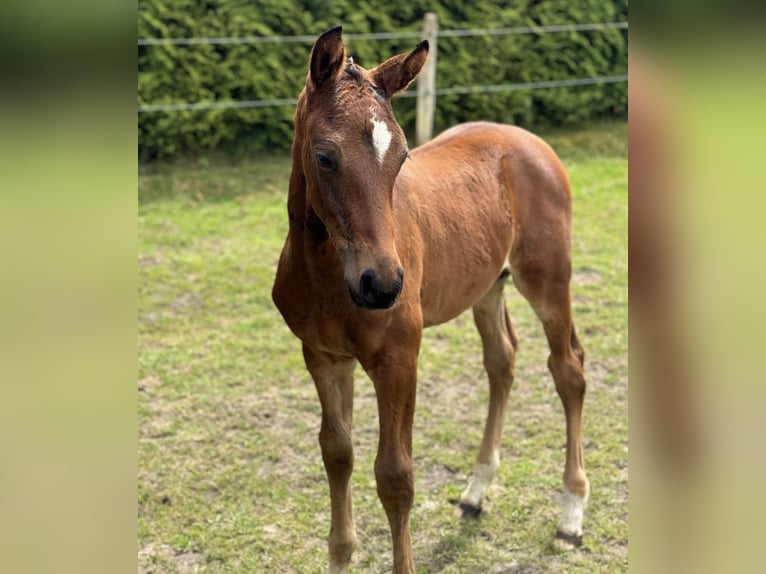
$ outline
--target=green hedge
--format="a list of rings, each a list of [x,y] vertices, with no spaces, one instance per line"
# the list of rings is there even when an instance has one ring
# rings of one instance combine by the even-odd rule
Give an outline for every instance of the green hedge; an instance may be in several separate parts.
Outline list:
[[[627,0],[558,0],[554,1],[522,0],[512,6],[501,0],[449,0],[441,3],[419,0],[391,0],[382,3],[324,0],[139,0],[139,38],[316,35],[338,23],[343,24],[345,33],[420,30],[424,12],[437,12],[441,29],[488,28],[627,20]],[[307,58],[312,43],[298,43],[162,46],[138,46],[138,104],[296,98],[305,80]],[[627,70],[627,31],[614,29],[601,31],[473,37],[439,38],[437,87],[485,85],[624,74]],[[207,151],[230,143],[254,152],[288,150],[291,141],[293,105],[275,107],[139,113],[139,157],[144,160]],[[570,123],[627,113],[627,83],[606,85],[447,96],[437,98],[436,132],[458,122],[481,119],[513,123],[533,128]],[[418,41],[410,40],[346,40],[347,48],[359,64],[369,68],[391,55],[411,49]],[[408,133],[414,128],[415,98],[394,99],[398,119]]]

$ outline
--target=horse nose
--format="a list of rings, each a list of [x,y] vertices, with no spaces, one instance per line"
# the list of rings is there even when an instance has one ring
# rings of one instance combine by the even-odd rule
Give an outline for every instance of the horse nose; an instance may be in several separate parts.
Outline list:
[[[403,269],[397,268],[396,278],[390,286],[386,286],[379,278],[374,269],[367,269],[362,273],[359,284],[359,293],[361,301],[363,307],[370,309],[386,309],[392,307],[401,292],[403,284]]]

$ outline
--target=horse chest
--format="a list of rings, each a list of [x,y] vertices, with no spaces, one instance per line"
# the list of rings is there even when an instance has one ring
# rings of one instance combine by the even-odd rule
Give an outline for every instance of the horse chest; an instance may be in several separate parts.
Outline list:
[[[292,272],[288,269],[280,268],[274,292],[274,301],[289,328],[301,341],[314,349],[339,355],[352,356],[356,355],[356,349],[349,334],[355,321],[354,315],[356,311],[346,291],[335,289],[316,289],[305,274]]]

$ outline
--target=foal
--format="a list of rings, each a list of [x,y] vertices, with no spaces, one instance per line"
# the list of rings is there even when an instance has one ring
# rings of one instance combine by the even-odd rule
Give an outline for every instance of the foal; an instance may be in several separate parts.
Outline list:
[[[584,353],[576,335],[569,304],[571,203],[567,174],[552,149],[540,139],[517,127],[486,123],[458,125],[410,153],[389,101],[415,78],[427,58],[427,42],[368,71],[348,59],[338,26],[320,36],[312,49],[306,83],[297,104],[288,199],[289,231],[281,254],[272,296],[290,329],[302,341],[305,362],[317,389],[323,413],[319,440],[330,487],[331,513],[328,573],[347,572],[356,540],[351,503],[353,372],[358,361],[373,381],[379,410],[380,433],[375,469],[378,492],[392,531],[394,573],[414,573],[409,524],[413,495],[412,429],[416,392],[417,361],[423,328],[448,321],[470,307],[481,338],[490,387],[489,414],[471,481],[459,499],[464,515],[478,515],[489,483],[497,471],[502,428],[512,381],[516,339],[505,305],[503,289],[509,275],[540,318],[551,350],[548,365],[564,407],[567,439],[562,516],[557,533],[558,544],[579,545],[589,486],[582,462],[581,416],[585,387],[583,368]]]

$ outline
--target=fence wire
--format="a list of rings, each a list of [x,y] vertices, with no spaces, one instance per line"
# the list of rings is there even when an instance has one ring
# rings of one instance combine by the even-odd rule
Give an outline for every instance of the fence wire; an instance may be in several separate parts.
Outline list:
[[[605,23],[592,23],[537,26],[511,27],[488,29],[469,29],[443,30],[438,32],[438,37],[457,37],[480,36],[507,35],[593,31],[612,29],[628,29],[628,22],[609,22]],[[176,46],[191,45],[264,44],[309,43],[316,40],[317,35],[294,35],[288,36],[228,37],[159,38],[138,39],[138,46],[153,46],[172,45]],[[355,40],[419,39],[422,33],[418,31],[404,31],[402,32],[384,32],[376,33],[344,34],[344,39]]]
[[[613,29],[628,29],[628,22],[603,22],[597,23],[570,24],[479,29],[440,30],[437,37],[457,37],[486,36],[594,31]],[[437,96],[460,94],[491,93],[529,89],[539,89],[627,82],[627,75],[610,76],[543,81],[494,85],[438,88],[434,91]],[[316,35],[296,35],[290,36],[169,38],[139,39],[138,46],[153,46],[172,45],[177,46],[194,45],[259,44],[279,44],[315,41]],[[138,114],[160,112],[191,111],[223,109],[241,109],[293,105],[297,103],[297,98],[278,98],[274,99],[244,100],[192,103],[147,104],[138,106]],[[357,40],[374,40],[420,38],[421,32],[388,32],[357,34],[344,34],[344,39]],[[410,90],[397,97],[417,97],[417,90]]]
[[[459,87],[437,88],[434,93],[438,96],[461,94],[488,93],[532,89],[579,86],[625,82],[629,79],[627,75],[611,76],[521,83],[494,85]],[[297,98],[284,98],[282,99],[230,101],[218,102],[196,103],[163,104],[139,106],[138,111],[142,113],[170,111],[194,111],[231,108],[236,109],[292,105],[297,103]],[[417,97],[417,90],[410,90],[395,96],[398,98]]]

